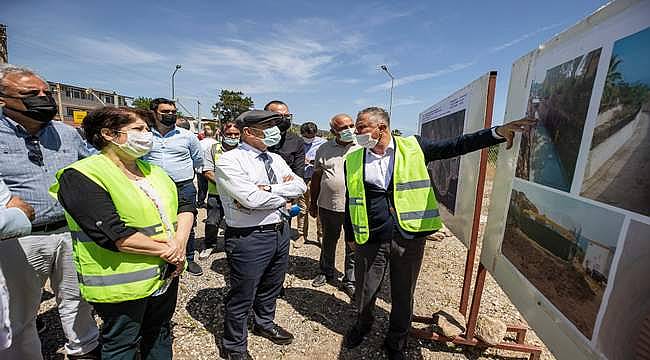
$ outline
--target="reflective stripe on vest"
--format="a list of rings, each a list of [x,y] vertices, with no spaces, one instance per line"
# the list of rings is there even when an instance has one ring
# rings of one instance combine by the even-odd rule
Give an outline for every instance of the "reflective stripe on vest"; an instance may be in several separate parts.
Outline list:
[[[159,276],[159,266],[128,273],[105,275],[86,275],[78,274],[79,282],[87,286],[106,286],[121,285],[151,279]]]
[[[438,207],[432,187],[422,151],[416,137],[405,138],[394,136],[395,152],[395,159],[393,173],[393,201],[399,225],[403,230],[410,232],[426,232],[438,230],[443,226],[439,216]],[[354,232],[356,242],[362,244],[368,241],[369,236],[364,181],[364,161],[365,149],[357,149],[346,156],[346,182],[349,198],[348,208]]]
[[[215,195],[219,195],[217,187],[215,182],[208,180],[208,194]],[[216,144],[212,145],[217,147],[215,153],[213,161],[215,165],[216,164],[220,156],[223,152],[223,149],[220,143],[214,143]],[[214,171],[214,169],[211,170]]]
[[[66,218],[73,238],[73,258],[78,275],[80,291],[83,297],[89,302],[112,303],[127,301],[147,297],[160,288],[165,282],[159,278],[160,269],[165,263],[161,258],[154,256],[113,251],[100,246],[86,235],[71,216],[66,212]],[[98,154],[76,162],[65,168],[58,171],[56,175],[57,180],[68,167],[78,171],[109,193],[120,219],[129,227],[155,240],[163,242],[174,236],[177,219],[178,198],[175,184],[161,168],[140,160],[136,162],[146,180],[159,198],[163,209],[173,228],[169,229],[164,226],[156,204],[110,160],[106,156]],[[56,198],[59,186],[57,181],[49,190]]]

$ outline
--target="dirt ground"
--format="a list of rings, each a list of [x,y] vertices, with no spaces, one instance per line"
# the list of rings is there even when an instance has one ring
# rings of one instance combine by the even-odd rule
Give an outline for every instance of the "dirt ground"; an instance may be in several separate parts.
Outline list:
[[[390,284],[386,281],[377,302],[376,321],[371,333],[362,345],[352,351],[341,347],[343,335],[348,327],[353,324],[354,313],[347,296],[334,286],[326,285],[316,289],[311,286],[311,279],[318,274],[319,247],[311,242],[299,249],[291,249],[290,265],[286,281],[286,294],[278,303],[276,318],[277,323],[292,332],[296,338],[293,344],[286,346],[275,345],[263,338],[251,335],[249,339],[249,350],[254,359],[386,359],[381,346],[387,329],[390,306]],[[223,301],[225,295],[227,268],[225,254],[221,252],[199,262],[205,271],[202,277],[183,275],[181,282],[177,308],[173,319],[174,359],[218,359],[218,345],[222,333]],[[428,241],[415,296],[415,314],[428,315],[441,306],[457,307],[460,298],[466,249],[458,239],[450,235],[439,241]],[[490,349],[484,350],[418,340],[411,337],[408,346],[409,359],[526,359],[525,354]],[[509,324],[526,324],[523,318],[488,273],[480,314],[500,319]],[[41,315],[48,324],[48,329],[42,334],[43,352],[47,359],[63,359],[57,352],[65,342],[52,296],[46,291],[41,308]],[[541,359],[555,359],[531,330],[526,338],[528,342],[545,348]],[[202,238],[205,212],[202,208],[199,215],[197,237]],[[339,243],[337,258],[337,269],[342,270],[343,244]],[[315,223],[313,219],[310,232],[314,231]],[[310,239],[315,239],[313,232]]]

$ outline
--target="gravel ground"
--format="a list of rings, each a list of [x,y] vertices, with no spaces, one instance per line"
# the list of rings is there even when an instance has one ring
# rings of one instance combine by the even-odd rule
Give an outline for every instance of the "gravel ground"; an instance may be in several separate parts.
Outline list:
[[[263,338],[251,335],[249,339],[249,350],[254,359],[386,359],[381,347],[387,327],[390,308],[390,284],[386,281],[377,301],[376,321],[370,336],[357,349],[347,350],[341,346],[343,335],[352,322],[354,315],[347,296],[334,286],[328,284],[317,289],[310,286],[311,279],[318,274],[319,247],[314,243],[308,243],[300,249],[291,249],[290,264],[285,285],[286,296],[278,301],[276,319],[277,323],[292,332],[296,338],[293,344],[286,346],[275,345]],[[204,275],[200,277],[184,275],[181,281],[177,308],[174,319],[174,359],[219,359],[217,344],[222,334],[223,300],[226,293],[227,266],[224,252],[220,252],[205,260],[199,261],[204,270]],[[450,234],[441,241],[428,241],[415,296],[415,313],[419,315],[431,314],[434,309],[442,306],[457,307],[461,291],[466,249],[458,239]],[[483,350],[418,340],[411,338],[408,345],[409,359],[526,359],[524,354],[491,349]],[[509,324],[527,324],[522,316],[488,273],[480,314],[500,319]],[[42,335],[43,351],[47,359],[60,359],[64,357],[56,352],[65,342],[59,323],[54,301],[50,293],[46,291],[40,312],[48,324],[48,330]],[[530,330],[527,341],[544,349],[542,359],[555,359],[536,335]],[[197,237],[203,237],[203,226],[201,221],[205,216],[205,210],[200,210]],[[343,243],[339,243],[336,268],[342,269]]]

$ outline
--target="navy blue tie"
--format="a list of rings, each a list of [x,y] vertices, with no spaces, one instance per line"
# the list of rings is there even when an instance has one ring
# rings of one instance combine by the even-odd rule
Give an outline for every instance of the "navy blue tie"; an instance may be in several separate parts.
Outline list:
[[[263,152],[259,156],[263,161],[264,163],[268,178],[270,182],[270,184],[278,184],[277,179],[275,174],[271,166],[272,161],[270,157],[267,153]]]

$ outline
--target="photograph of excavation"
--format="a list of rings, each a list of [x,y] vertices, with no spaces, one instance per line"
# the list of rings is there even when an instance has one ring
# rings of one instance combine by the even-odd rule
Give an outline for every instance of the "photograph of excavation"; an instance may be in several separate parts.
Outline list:
[[[533,80],[531,87],[527,111],[528,115],[538,120],[537,127],[522,137],[516,172],[517,177],[568,192],[571,188],[594,82],[600,57],[601,49],[597,49],[547,70],[542,77]]]
[[[581,195],[604,203],[645,215],[650,217],[650,27],[615,42],[607,74],[596,125],[590,149]]]
[[[596,318],[609,277],[624,216],[611,211],[539,186],[515,179],[508,212],[502,248],[502,253],[556,308],[588,338],[592,337]]]
[[[452,215],[455,213],[460,165],[460,156],[453,158],[429,162],[428,169],[433,186],[437,201],[441,204],[445,206]],[[466,110],[464,109],[437,119],[433,120],[422,125],[421,133],[423,138],[429,139],[433,141],[454,138],[462,135],[463,132]]]

